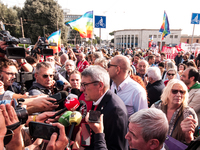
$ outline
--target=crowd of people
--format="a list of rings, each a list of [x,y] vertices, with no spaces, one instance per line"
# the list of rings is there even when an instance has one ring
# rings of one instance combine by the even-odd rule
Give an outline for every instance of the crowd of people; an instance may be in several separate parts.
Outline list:
[[[33,54],[26,51],[26,58],[8,59],[5,53],[0,53],[0,135],[0,149],[30,150],[43,149],[62,150],[66,149],[105,150],[109,149],[118,150],[126,150],[130,149],[145,150],[163,150],[169,148],[165,141],[167,136],[175,139],[179,142],[188,146],[198,137],[200,120],[200,103],[198,99],[200,95],[199,72],[198,68],[200,64],[200,54],[195,58],[194,53],[180,51],[174,59],[167,59],[165,53],[154,53],[150,50],[132,50],[128,48],[122,51],[115,49],[111,50],[99,49],[93,46],[87,47],[77,45],[73,48],[62,44],[60,52],[50,56],[44,56],[40,53]],[[64,111],[56,117],[52,117],[64,108],[64,101],[58,104],[55,95],[64,91],[67,93],[64,98],[71,94],[76,94],[78,101],[83,101],[86,106],[87,115],[82,119],[81,124],[76,127],[73,131],[71,139],[67,136],[70,128],[58,122]],[[51,124],[59,129],[59,134],[55,133],[52,134],[49,141],[38,138],[33,138],[30,134],[28,129],[30,121]],[[81,127],[85,123],[89,125],[90,129],[89,144],[82,144],[82,132],[87,129]],[[19,119],[19,114],[16,113],[16,105],[27,109],[27,119],[22,123]],[[99,122],[90,122],[89,115],[92,110],[101,113]],[[6,42],[0,40],[0,49],[6,52]],[[14,130],[9,127],[20,123]],[[27,79],[29,74],[33,78]],[[6,137],[10,137],[7,143]],[[37,48],[37,44],[33,48]]]

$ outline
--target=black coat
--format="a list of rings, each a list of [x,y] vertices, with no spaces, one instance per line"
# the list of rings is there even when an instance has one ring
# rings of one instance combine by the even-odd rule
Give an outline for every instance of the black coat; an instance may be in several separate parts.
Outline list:
[[[159,100],[160,100],[160,97],[165,86],[163,81],[161,80],[159,80],[157,81],[152,84],[148,83],[147,87],[146,88],[148,94],[148,98],[149,102],[150,102],[149,107],[154,103]]]
[[[103,121],[104,127],[105,139],[108,150],[128,150],[128,143],[126,139],[125,138],[126,132],[127,134],[128,124],[128,119],[127,110],[125,105],[123,101],[115,94],[112,91],[108,90],[108,91],[104,96],[97,108],[96,110],[99,111],[101,111],[101,114],[104,114]],[[94,132],[92,132],[91,139],[91,144],[89,147],[85,147],[85,150],[94,150]]]

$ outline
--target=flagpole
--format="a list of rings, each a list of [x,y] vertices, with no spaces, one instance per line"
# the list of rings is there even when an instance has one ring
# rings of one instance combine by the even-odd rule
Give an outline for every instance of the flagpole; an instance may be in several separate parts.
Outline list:
[[[192,48],[193,38],[194,34],[195,24],[193,26],[193,30],[191,43],[190,51],[191,53]]]
[[[162,49],[162,47],[161,49],[162,45],[162,33],[161,33],[160,46],[160,54]]]
[[[93,29],[92,35],[92,39],[91,46],[93,42],[94,32],[94,23],[92,27]],[[94,10],[93,12],[93,24],[94,22]]]

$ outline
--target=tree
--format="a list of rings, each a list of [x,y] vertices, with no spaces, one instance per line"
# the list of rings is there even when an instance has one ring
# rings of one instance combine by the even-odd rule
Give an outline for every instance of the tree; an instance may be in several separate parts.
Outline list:
[[[0,21],[2,21],[4,23],[5,27],[6,30],[9,31],[12,36],[17,37],[22,37],[20,28],[22,27],[20,27],[20,23],[19,19],[17,15],[17,11],[15,9],[9,8],[5,5],[0,2]]]
[[[114,35],[114,31],[112,32],[110,32],[109,35],[112,36]]]
[[[61,35],[62,43],[66,44],[67,42],[67,28],[64,24],[63,10],[61,10],[61,8],[55,0],[26,0],[24,8],[23,7],[21,15],[25,22],[24,23],[24,27],[25,37],[30,37],[33,43],[35,43],[37,40],[38,36],[43,36],[44,34],[44,32],[49,35],[54,32],[57,31],[57,21],[58,23],[58,29],[61,29]]]

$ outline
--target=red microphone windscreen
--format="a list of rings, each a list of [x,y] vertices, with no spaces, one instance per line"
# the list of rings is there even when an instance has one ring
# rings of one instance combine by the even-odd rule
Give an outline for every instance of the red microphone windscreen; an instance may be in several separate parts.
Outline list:
[[[73,98],[69,100],[66,99],[64,105],[68,110],[75,110],[79,107],[80,103],[78,100],[79,99]]]

